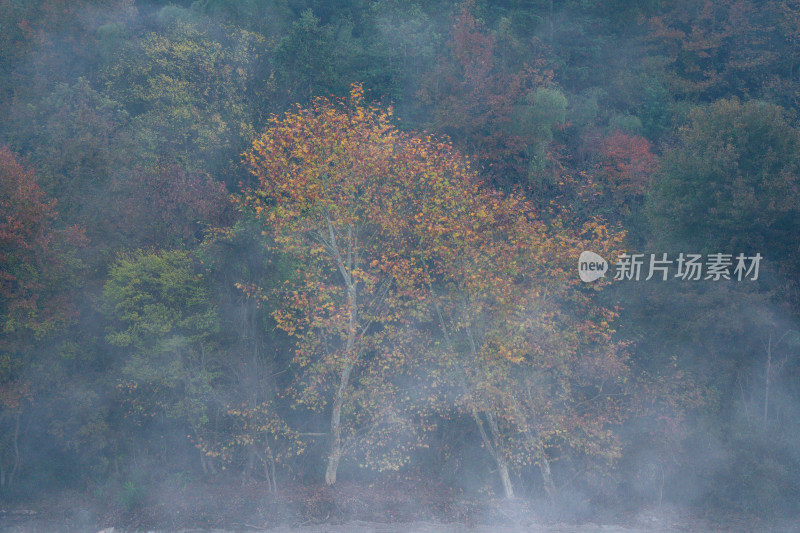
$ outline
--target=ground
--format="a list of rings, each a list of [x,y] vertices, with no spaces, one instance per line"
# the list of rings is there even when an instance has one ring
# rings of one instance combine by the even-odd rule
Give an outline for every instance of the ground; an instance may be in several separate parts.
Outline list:
[[[557,513],[525,500],[510,501],[488,497],[470,497],[442,487],[402,484],[356,484],[338,483],[336,487],[288,485],[273,494],[262,484],[245,484],[231,479],[224,483],[182,482],[169,481],[136,493],[130,486],[87,494],[67,493],[18,501],[0,510],[0,531],[13,533],[120,533],[151,531],[161,533],[237,533],[265,531],[276,533],[490,533],[564,533],[725,532],[781,532],[800,531],[800,522],[769,522],[753,517],[705,517],[696,511],[665,506],[612,514],[577,512],[562,508]]]

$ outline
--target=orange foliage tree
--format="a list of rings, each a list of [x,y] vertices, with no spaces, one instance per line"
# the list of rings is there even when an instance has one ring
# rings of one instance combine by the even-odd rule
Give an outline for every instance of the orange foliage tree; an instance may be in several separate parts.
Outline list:
[[[362,450],[363,462],[394,469],[403,463],[411,446],[423,444],[432,409],[456,410],[472,415],[487,449],[498,464],[506,495],[513,496],[509,468],[535,462],[541,465],[547,487],[552,487],[547,451],[567,446],[611,459],[616,453],[609,427],[622,416],[606,392],[626,374],[623,353],[611,340],[613,312],[592,304],[592,291],[576,288],[575,261],[591,237],[593,249],[604,254],[620,242],[599,223],[592,223],[578,233],[538,221],[530,203],[518,196],[506,196],[484,187],[461,155],[448,144],[400,132],[390,124],[391,111],[365,106],[361,89],[355,85],[348,102],[318,99],[311,105],[274,120],[245,156],[259,184],[239,197],[243,206],[255,212],[299,268],[295,278],[283,291],[284,305],[274,313],[280,327],[297,338],[295,364],[303,371],[293,390],[298,403],[320,409],[330,404],[330,444],[326,481],[334,484],[340,459],[350,450]],[[244,287],[253,294],[259,294],[258,287]]]
[[[389,124],[390,112],[364,107],[361,88],[353,88],[348,108],[318,98],[309,109],[299,109],[281,119],[274,118],[265,134],[258,138],[245,156],[260,185],[242,198],[273,231],[275,240],[299,267],[295,282],[284,291],[285,306],[274,314],[280,328],[297,338],[295,362],[304,375],[293,389],[298,403],[318,410],[331,403],[330,442],[326,482],[333,485],[343,453],[366,446],[366,455],[380,468],[396,468],[403,459],[397,450],[374,451],[385,447],[387,431],[406,434],[408,446],[417,441],[418,426],[404,416],[403,397],[396,389],[397,378],[410,363],[408,350],[400,348],[409,317],[406,310],[422,297],[414,283],[418,267],[403,257],[404,241],[392,225],[406,216],[400,212],[406,205],[399,166],[413,164],[411,158],[424,165],[427,158],[415,155],[422,149],[420,140],[404,138]]]
[[[592,291],[583,290],[573,268],[581,251],[590,248],[609,255],[621,239],[596,221],[585,225],[579,232],[570,231],[554,221],[549,227],[537,219],[529,201],[484,190],[473,180],[442,189],[435,196],[436,213],[447,213],[441,223],[417,226],[418,252],[425,267],[432,307],[442,338],[431,359],[437,381],[449,391],[454,408],[474,419],[483,444],[495,462],[506,498],[514,496],[510,469],[538,465],[544,490],[552,496],[555,489],[550,459],[576,453],[608,463],[619,457],[619,446],[611,428],[622,421],[627,409],[616,398],[621,398],[628,371],[624,345],[614,342],[611,324],[617,313],[593,303]],[[423,221],[437,217],[434,212],[422,216]]]

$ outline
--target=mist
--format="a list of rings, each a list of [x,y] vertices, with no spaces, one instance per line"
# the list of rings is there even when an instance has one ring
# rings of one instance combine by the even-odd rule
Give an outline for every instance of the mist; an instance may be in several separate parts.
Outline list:
[[[800,525],[800,136],[795,47],[799,9],[787,2],[549,2],[344,0],[197,1],[105,0],[98,2],[0,2],[0,529],[7,531],[330,531],[795,531]],[[588,250],[609,266],[604,276],[581,277],[578,257]],[[641,253],[641,275],[626,274],[625,258]],[[687,258],[694,253],[702,273],[686,276]],[[666,253],[667,274],[652,269]]]

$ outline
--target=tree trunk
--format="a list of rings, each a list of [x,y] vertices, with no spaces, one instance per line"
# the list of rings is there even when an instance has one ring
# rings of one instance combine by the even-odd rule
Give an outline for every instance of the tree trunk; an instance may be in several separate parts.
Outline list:
[[[514,493],[506,461],[501,458],[497,459],[499,475],[500,475],[503,486],[505,498],[510,499],[514,499]]]
[[[341,374],[340,383],[335,396],[332,409],[331,422],[331,444],[325,478],[328,485],[332,485],[336,482],[337,470],[342,454],[341,421],[341,412],[344,401],[344,397],[353,365],[351,361],[347,360]]]
[[[269,461],[269,465],[271,484],[271,492],[276,493],[278,492],[277,484],[276,465],[274,457],[270,453]]]
[[[18,410],[15,416],[15,425],[13,437],[14,459],[13,467],[8,477],[8,486],[11,487],[15,477],[21,464],[21,456],[18,443],[19,437],[21,412]]]
[[[333,485],[336,481],[339,462],[341,457],[341,446],[338,442],[333,444],[328,458],[328,463],[325,476],[326,485]]]
[[[767,359],[765,377],[765,392],[764,396],[763,419],[762,432],[766,433],[768,422],[768,414],[770,387],[770,381],[772,366],[771,356],[772,344],[772,336],[770,333],[766,349],[767,355]]]
[[[503,485],[505,497],[509,499],[514,498],[514,493],[510,478],[507,461],[502,452],[502,439],[496,417],[493,413],[487,411],[487,418],[495,445],[496,456],[495,459],[498,466],[498,471]]]
[[[495,417],[490,413],[486,413],[492,435],[492,439],[487,435],[483,426],[483,422],[477,409],[473,408],[473,417],[478,427],[480,435],[484,444],[495,461],[497,465],[504,491],[504,495],[508,499],[514,498],[514,493],[507,462],[500,449],[499,432]]]
[[[216,468],[214,464],[214,460],[212,458],[208,457],[203,453],[200,457],[201,461],[201,465],[203,470],[206,475],[211,476],[216,475]]]
[[[335,484],[339,462],[342,454],[341,437],[341,411],[343,400],[340,385],[340,389],[337,393],[333,404],[331,420],[331,443],[325,477],[326,484],[331,485]]]
[[[537,443],[541,459],[539,465],[544,485],[545,491],[551,500],[555,498],[556,487],[553,481],[549,460],[547,458],[541,438],[537,438]]]
[[[242,486],[246,486],[252,481],[254,468],[255,467],[256,453],[253,448],[253,444],[249,444],[247,447],[247,459],[244,466],[242,474]]]
[[[547,458],[543,442],[539,434],[535,434],[531,429],[526,416],[524,414],[516,398],[513,394],[509,394],[507,398],[513,410],[518,426],[522,429],[529,444],[535,446],[540,456],[540,460],[538,465],[542,478],[545,491],[550,499],[554,499],[555,495],[556,489],[553,479],[549,461]]]
[[[343,257],[336,240],[332,224],[327,217],[329,247],[335,259],[346,288],[349,312],[347,340],[344,349],[345,356],[339,384],[333,401],[331,419],[331,443],[325,477],[326,485],[333,485],[336,481],[338,468],[343,452],[343,445],[341,435],[341,412],[351,373],[358,358],[356,343],[359,328],[357,308],[357,290],[355,281],[351,274],[354,263],[355,250],[354,241],[355,237],[352,225],[348,229],[345,257]]]

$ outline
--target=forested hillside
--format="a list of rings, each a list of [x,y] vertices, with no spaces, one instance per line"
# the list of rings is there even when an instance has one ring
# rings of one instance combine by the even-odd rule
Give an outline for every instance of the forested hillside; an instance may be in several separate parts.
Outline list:
[[[800,3],[796,0],[558,1],[234,0],[0,0],[0,508],[41,509],[66,498],[92,508],[91,524],[153,527],[230,526],[220,509],[234,509],[243,495],[274,504],[292,500],[298,521],[369,518],[475,520],[474,512],[453,510],[456,502],[514,502],[549,518],[618,520],[640,509],[676,508],[706,516],[748,516],[769,523],[798,516],[800,496]],[[171,498],[215,494],[202,511],[176,511]],[[605,268],[578,260],[585,250],[608,260],[606,275],[589,282],[581,279]],[[379,512],[343,503],[364,494],[389,506]],[[258,526],[294,520],[277,514]]]

